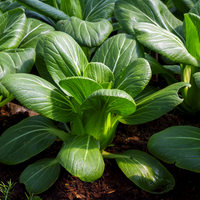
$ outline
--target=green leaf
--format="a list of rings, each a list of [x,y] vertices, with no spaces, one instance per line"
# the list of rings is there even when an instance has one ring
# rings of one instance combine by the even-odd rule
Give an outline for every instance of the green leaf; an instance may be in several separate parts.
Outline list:
[[[9,128],[4,132],[0,138],[0,162],[6,164],[12,165],[20,163],[34,156],[41,152],[49,146],[56,140],[56,136],[50,133],[54,130],[57,129],[52,121],[44,117],[40,116],[34,116],[32,117],[26,118],[16,125],[13,126]]]
[[[0,2],[0,8],[3,12],[4,13],[10,10],[12,10],[20,6],[21,5],[16,2],[14,2],[7,0],[6,1]]]
[[[36,19],[30,18],[28,18],[26,28],[22,39],[19,45],[20,48],[35,48],[37,44],[37,43],[41,36],[47,34],[52,31],[54,31],[54,28],[51,26]]]
[[[88,64],[84,71],[83,76],[86,77],[93,79],[95,81],[101,85],[103,85],[105,83],[110,83],[111,81],[114,82],[114,76],[110,69],[105,65],[102,63],[95,62],[97,63],[92,62]]]
[[[38,194],[43,192],[50,188],[53,183],[58,179],[60,172],[60,165],[57,160],[58,159],[53,159],[47,158],[36,162],[28,166],[22,173],[19,180],[21,182],[19,183],[24,183],[26,187],[26,190],[31,194]]]
[[[196,66],[200,65],[198,61],[190,54],[189,53],[182,42],[177,36],[162,28],[161,28],[149,23],[139,23],[134,25],[136,35],[138,40],[144,45],[154,51],[157,52],[162,55],[175,62],[191,65]]]
[[[189,11],[194,5],[198,0],[173,0],[173,2],[177,9],[184,13],[190,12]]]
[[[176,83],[169,86],[152,94],[137,102],[137,109],[132,115],[125,117],[119,120],[123,123],[132,125],[144,123],[151,121],[160,117],[166,113],[170,111],[182,102],[183,102],[183,99],[180,99],[177,93],[179,89],[186,86],[190,86],[189,84],[184,82],[179,82],[181,83]]]
[[[48,71],[47,68],[46,64],[44,60],[44,51],[45,39],[47,35],[43,35],[38,42],[36,48],[36,58],[35,65],[40,76],[46,80],[54,85],[56,85],[54,81]]]
[[[57,22],[56,27],[57,30],[64,32],[72,36],[80,46],[89,47],[95,47],[100,45],[105,41],[112,31],[113,29],[111,24],[108,20],[104,19],[98,19],[100,20],[94,22],[84,21],[76,17],[71,17],[70,19],[66,20],[61,20]]]
[[[16,0],[18,3],[27,8],[34,11],[51,18],[55,19],[57,21],[63,19],[67,19],[70,17],[63,12],[47,4],[37,0]]]
[[[144,57],[144,53],[143,46],[136,40],[134,36],[132,36],[124,34],[117,34],[117,35],[110,38],[101,45],[101,46],[96,52],[92,59],[92,62],[100,62],[108,66],[113,73],[115,77],[117,77],[125,67],[132,63],[135,60],[140,57]]]
[[[199,153],[200,149],[200,129],[196,127],[188,126],[174,126],[176,127],[171,127],[153,135],[150,139],[148,143],[148,150],[155,156],[163,161],[171,164],[175,163],[175,165],[181,168],[189,170],[200,173],[200,157]]]
[[[87,1],[84,7],[83,12],[83,18],[84,20],[92,22],[92,21],[96,21],[103,18],[103,19],[107,19],[112,16],[113,12],[114,12],[114,8],[115,2],[117,0],[94,0],[90,1]]]
[[[144,190],[151,193],[157,194],[161,194],[169,191],[172,190],[175,184],[175,181],[173,177],[161,163],[153,157],[148,154],[147,153],[136,150],[129,150],[118,155],[122,157],[120,158],[116,158],[116,161],[118,165],[125,175],[139,187]]]
[[[79,76],[83,74],[84,69],[88,63],[87,59],[83,51],[79,45],[74,41],[72,37],[65,33],[61,32],[55,32],[57,31],[53,32],[52,32],[45,37],[44,46],[44,59],[47,66],[47,68],[52,77],[54,81],[58,84],[60,80],[64,79],[71,76]]]
[[[29,73],[31,70],[34,64],[35,58],[35,53],[34,49],[30,48],[26,48],[28,49],[16,49],[8,50],[1,52],[0,53],[0,79],[6,75],[14,73]]]
[[[176,35],[177,36],[184,42],[185,41],[183,37],[182,30],[182,22],[179,20],[171,13],[163,2],[159,0],[144,0],[146,1],[140,0],[119,0],[116,2],[115,11],[115,15],[117,19],[120,23],[124,29],[128,31],[128,33],[134,33],[133,29],[135,29],[135,25],[140,23],[141,22],[161,28]]]
[[[82,19],[82,9],[80,0],[61,0],[60,9],[62,11],[67,14],[67,15],[71,17],[72,16],[74,16],[78,18]]]
[[[121,116],[125,116],[130,114],[134,112],[136,108],[135,102],[134,101],[130,95],[125,92],[121,90],[115,89],[101,89],[93,93],[85,100],[81,106],[81,110],[83,110],[89,112],[94,112],[98,111],[102,109],[105,109],[105,111],[119,114]]]
[[[116,79],[115,85],[114,87],[118,89],[122,90],[126,92],[134,98],[137,95],[143,90],[148,83],[151,77],[151,69],[149,64],[146,60],[142,58],[139,58],[136,60],[127,67],[123,69],[123,70],[120,74]]]
[[[200,6],[200,1],[196,0],[191,0],[195,3],[193,7],[192,5],[192,7],[189,11],[189,13],[193,13],[199,16]],[[188,0],[184,0],[186,1]]]
[[[87,135],[83,135],[79,136],[71,136],[68,141],[67,140],[64,146],[63,146],[58,155],[57,158],[62,166],[73,175],[78,177],[83,181],[89,182],[93,182],[102,176],[104,169],[105,165],[96,140],[91,136]]]
[[[14,48],[16,48],[22,38],[24,31],[26,23],[26,17],[24,13],[24,10],[20,8],[18,8],[7,12],[0,16],[0,51],[7,49]]]
[[[147,88],[146,86],[143,91],[137,95],[134,99],[136,103],[136,104],[141,100],[150,95],[158,91],[159,89],[155,87],[148,85],[147,84]]]
[[[28,49],[18,49],[8,50],[0,52],[0,79],[9,74],[18,73],[29,73],[31,70],[34,64],[35,58],[35,53],[34,49],[30,48],[26,48]],[[0,94],[5,98],[9,96],[9,92],[6,89],[1,83],[1,80],[0,82]]]
[[[5,88],[19,101],[25,106],[30,109],[44,116],[61,122],[65,122],[73,120],[76,116],[76,112],[74,107],[72,103],[67,99],[63,93],[54,86],[45,80],[35,75],[18,73],[16,74],[12,74],[7,76],[2,79],[2,83]]]
[[[193,75],[193,76],[195,80],[195,82],[200,89],[200,72],[198,72]]]
[[[62,88],[67,91],[67,93],[71,94],[72,98],[73,96],[77,102],[81,105],[86,98],[91,94],[96,91],[100,89],[102,89],[101,85],[100,85],[96,82],[91,79],[84,77],[69,77],[69,78],[62,80],[59,83]]]
[[[188,52],[194,57],[198,60],[200,61],[200,24],[199,26],[200,21],[200,17],[194,14],[189,13],[191,14],[186,14],[184,15],[186,31],[186,44]]]

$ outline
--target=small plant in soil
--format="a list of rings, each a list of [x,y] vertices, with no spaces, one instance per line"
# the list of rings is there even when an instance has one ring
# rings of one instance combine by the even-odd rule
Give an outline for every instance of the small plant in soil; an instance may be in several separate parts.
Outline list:
[[[42,72],[43,78],[34,75],[18,73],[8,75],[2,79],[3,86],[26,107],[42,115],[27,118],[4,132],[0,139],[0,162],[10,165],[18,164],[41,152],[53,143],[58,136],[64,143],[56,158],[45,158],[30,165],[21,173],[20,182],[24,183],[28,192],[38,194],[46,190],[55,182],[59,175],[61,165],[73,175],[87,182],[93,182],[102,176],[105,166],[103,158],[115,159],[119,167],[127,177],[142,189],[152,193],[163,193],[172,189],[174,185],[174,178],[158,160],[146,153],[136,150],[129,150],[119,154],[109,153],[106,149],[112,142],[115,135],[115,131],[119,122],[130,125],[148,122],[161,116],[175,107],[183,101],[177,94],[179,89],[190,84],[182,82],[173,84],[159,91],[146,87],[151,77],[151,69],[149,64],[144,58],[144,49],[132,35],[119,34],[110,38],[98,49],[90,62],[81,48],[72,37],[63,32],[56,31],[45,35],[39,41],[36,48],[36,65]],[[65,131],[58,128],[57,123],[61,123],[68,127]]]
[[[4,194],[2,195],[4,196],[0,196],[0,198],[4,198],[1,200],[9,200],[10,198],[10,197],[14,191],[13,188],[14,187],[16,183],[12,183],[10,179],[7,183],[7,185],[5,184],[1,181],[0,186],[0,193]]]

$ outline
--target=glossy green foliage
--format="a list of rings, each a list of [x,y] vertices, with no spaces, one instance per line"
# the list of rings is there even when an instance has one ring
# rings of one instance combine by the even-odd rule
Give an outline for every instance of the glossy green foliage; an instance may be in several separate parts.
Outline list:
[[[36,62],[37,68],[44,67],[40,72],[43,76],[43,78],[28,74],[20,74],[22,73],[8,75],[2,79],[3,86],[17,98],[22,104],[31,109],[46,117],[57,121],[66,122],[70,122],[70,135],[65,133],[53,130],[50,134],[60,137],[64,142],[63,146],[57,156],[57,160],[47,168],[51,170],[57,161],[72,174],[84,181],[92,182],[101,177],[104,169],[104,164],[101,152],[103,150],[111,144],[119,121],[130,124],[147,122],[160,116],[171,110],[183,101],[177,95],[179,89],[185,86],[190,86],[186,83],[179,83],[172,85],[161,91],[157,92],[144,90],[151,78],[151,69],[149,64],[144,58],[144,50],[142,45],[138,42],[134,36],[123,34],[119,34],[108,39],[96,52],[93,57],[91,62],[88,61],[84,52],[71,36],[62,32],[57,31],[48,33],[40,39],[36,47]],[[140,164],[149,166],[142,169],[135,167],[135,161],[130,163],[130,160],[126,157],[134,157],[131,150],[131,156],[128,152],[123,154],[117,161],[122,170],[133,182],[146,191],[154,193],[161,193],[166,192],[173,188],[174,183],[172,177],[161,164],[157,162],[149,156],[143,156],[142,152],[137,153],[141,159]],[[41,191],[33,182],[34,178],[29,180],[28,176],[32,171],[35,175],[39,165],[34,164],[34,166],[24,171],[25,179],[21,180],[26,186],[29,191],[41,192],[44,188],[49,186],[46,182]],[[37,172],[42,173],[41,178],[47,177],[46,172],[43,168]],[[49,76],[54,85],[45,80]],[[134,98],[139,96],[139,100],[135,104]],[[130,171],[126,170],[128,165]],[[144,94],[140,95],[143,90]],[[155,171],[159,172],[157,175]]]
[[[9,74],[18,73],[29,73],[34,65],[35,59],[35,53],[34,49],[37,43],[41,36],[55,30],[49,25],[42,22],[38,20],[30,18],[28,20],[26,17],[23,8],[17,8],[12,10],[12,5],[10,9],[1,16],[0,32],[1,36],[0,43],[0,79],[5,76]],[[4,100],[0,103],[0,107],[4,105],[11,100],[13,97],[5,88],[0,81],[0,97]]]
[[[193,9],[193,7],[198,0],[173,0],[173,2],[177,9],[184,13],[190,12],[189,11],[192,7]]]
[[[171,127],[153,135],[150,139],[148,143],[148,149],[153,155],[162,160],[166,162],[171,164],[175,163],[175,165],[181,168],[189,170],[200,173],[199,167],[200,159],[199,151],[200,147],[200,129],[196,127],[188,126],[174,126],[176,127]]]
[[[198,87],[200,87],[200,72],[198,72],[193,75],[193,76]]]
[[[29,9],[33,11],[37,12],[56,21],[56,29],[67,33],[71,35],[81,46],[88,47],[95,47],[101,45],[111,33],[113,29],[111,23],[107,20],[113,15],[114,9],[114,5],[116,0],[109,0],[103,1],[105,0],[96,1],[98,0],[87,1],[85,4],[83,0],[72,0],[66,1],[62,0],[59,6],[55,1],[49,4],[36,0],[25,1],[23,0],[17,0],[17,2]]]
[[[0,22],[1,20],[0,29],[0,51],[7,49],[16,48],[21,40],[23,36],[24,31],[26,24],[26,17],[24,13],[23,9],[18,8],[7,12],[0,16]]]
[[[36,19],[30,18],[28,18],[23,37],[20,42],[18,46],[21,48],[35,48],[37,44],[37,43],[41,36],[48,34],[50,32],[54,31],[54,28],[51,26]]]
[[[38,194],[43,192],[49,188],[57,179],[59,177],[60,171],[60,165],[57,160],[58,159],[51,159],[47,158],[36,162],[30,165],[24,170],[20,176],[20,180],[19,178],[20,183],[24,183],[26,187],[26,189],[30,194],[35,193],[33,194]]]
[[[200,109],[199,105],[200,91],[195,82],[193,75],[194,73],[199,72],[200,61],[199,56],[199,44],[200,46],[199,37],[200,32],[199,23],[199,15],[200,1],[179,1],[180,4],[184,5],[184,3],[193,5],[189,13],[184,15],[184,23],[177,19],[160,0],[153,1],[149,0],[145,1],[137,0],[136,1],[130,0],[117,0],[115,10],[115,14],[121,26],[128,32],[136,36],[137,39],[144,45],[150,49],[160,54],[164,57],[176,63],[180,63],[181,80],[191,84],[191,88],[185,87],[182,93],[184,100],[182,107],[186,112],[195,113],[199,111]],[[166,70],[166,67],[158,65],[151,59],[150,63],[154,70],[164,74],[169,84],[175,82]]]
[[[83,8],[83,19],[74,15],[73,14],[69,20],[59,21],[56,26],[57,30],[60,30],[65,32],[71,35],[81,46],[85,46],[90,47],[98,46],[103,43],[108,36],[109,36],[112,31],[112,27],[111,23],[107,20],[113,14],[114,8],[114,4],[115,0],[110,0],[102,1],[93,0],[91,1],[87,1],[87,2]]]
[[[138,40],[147,47],[176,62],[188,64],[192,65],[197,66],[199,65],[198,61],[189,53],[184,44],[185,42],[182,31],[182,22],[174,17],[167,8],[160,0],[156,0],[154,5],[152,1],[147,1],[143,2],[139,0],[135,1],[130,0],[122,1],[118,0],[116,4],[116,16],[122,26],[129,32],[134,30]],[[129,16],[129,12],[136,17],[132,18]],[[122,11],[126,8],[130,11],[125,13],[126,12]],[[144,9],[141,9],[141,4],[143,4]],[[136,12],[139,8],[140,12]],[[145,9],[146,6],[149,9]]]
[[[29,73],[31,70],[35,60],[35,53],[34,49],[30,48],[26,48],[28,49],[16,49],[8,50],[0,52],[0,79],[9,74],[20,73]],[[9,93],[1,83],[0,81],[0,95],[1,95],[5,98],[9,97]]]
[[[27,118],[18,124],[7,129],[0,138],[0,162],[3,163],[11,165],[16,164],[17,164],[26,160],[39,153],[45,149],[49,146],[56,140],[56,136],[51,134],[51,132],[55,129],[56,132],[56,128],[54,124],[48,119],[41,116],[35,116],[33,117]]]
[[[102,176],[104,169],[105,164],[104,163],[103,158],[98,147],[98,142],[91,136],[87,135],[83,135],[81,136],[72,136],[67,139],[57,157],[57,158],[62,166],[74,176],[78,176],[81,180],[89,182],[92,182],[96,180]]]
[[[30,109],[35,111],[42,115],[55,120],[63,122],[70,121],[76,116],[76,112],[74,106],[64,94],[53,85],[43,79],[35,75],[18,73],[16,74],[12,74],[7,76],[2,79],[2,83],[4,87],[9,90],[9,92],[13,94],[13,96],[19,100],[22,104]]]
[[[56,29],[60,31],[62,31],[69,34],[70,35],[80,44],[78,45],[89,47],[93,47],[101,45],[110,34],[112,31],[112,27],[111,23],[107,20],[105,19],[101,19],[97,21],[93,22],[88,21],[84,21],[76,17],[71,17],[70,20],[63,20],[59,21],[56,25]]]
[[[174,185],[175,185],[175,181],[173,177],[161,163],[153,157],[146,153],[136,150],[128,150],[119,155],[116,159],[116,161],[118,165],[125,175],[131,180],[138,186],[148,192],[156,194],[159,194],[167,192],[173,189]]]
[[[168,112],[171,108],[173,108],[180,104],[180,103],[184,101],[178,96],[178,92],[180,88],[187,86],[189,86],[189,84],[184,82],[179,82],[181,83],[176,83],[169,86],[144,98],[137,102],[137,108],[136,112],[127,117],[123,117],[120,121],[126,124],[130,124],[134,125],[135,124],[144,123],[157,118]]]
[[[37,12],[41,14],[52,18],[56,20],[67,19],[70,17],[63,12],[55,8],[54,7],[44,3],[38,0],[28,0],[30,1],[24,0],[17,0],[18,3],[29,9]]]
[[[67,14],[67,15],[71,17],[72,16],[74,16],[78,18],[82,19],[82,8],[80,0],[71,0],[65,1],[67,0],[61,0],[60,9],[62,11]]]

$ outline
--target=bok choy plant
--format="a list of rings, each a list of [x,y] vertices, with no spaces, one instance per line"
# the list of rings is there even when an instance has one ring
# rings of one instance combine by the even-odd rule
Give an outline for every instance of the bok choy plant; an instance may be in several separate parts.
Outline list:
[[[159,0],[153,0],[155,1],[148,0],[144,1],[140,0],[116,0],[115,15],[120,24],[128,33],[136,36],[136,37],[143,45],[165,57],[175,62],[180,64],[181,79],[185,82],[190,83],[192,87],[185,87],[182,93],[184,100],[181,106],[186,112],[195,113],[200,112],[200,90],[196,83],[198,74],[195,73],[200,72],[199,44],[200,46],[199,37],[200,31],[199,26],[200,18],[199,14],[200,4],[200,0],[195,4],[188,13],[184,15],[184,23],[178,19],[171,13],[163,2]]]
[[[0,85],[0,108],[14,98],[6,89],[1,83],[1,79],[5,76],[9,74],[18,73],[29,73],[34,65],[35,59],[35,48],[37,43],[41,36],[50,32],[54,30],[54,28],[38,20],[30,18],[26,18],[23,8],[17,8],[3,13],[0,17],[1,24],[0,25]]]
[[[55,159],[46,158],[30,165],[23,171],[20,177],[20,182],[24,183],[29,193],[38,194],[48,189],[59,176],[60,165],[73,175],[84,181],[93,182],[102,176],[105,166],[103,158],[115,159],[118,165],[125,175],[138,186],[144,190],[153,193],[163,193],[172,189],[174,185],[174,179],[164,166],[153,157],[146,153],[136,150],[129,150],[119,154],[109,153],[106,149],[112,143],[118,123],[133,124],[145,123],[159,117],[172,109],[183,101],[177,94],[180,88],[190,85],[184,82],[172,84],[164,89],[156,92],[145,89],[151,77],[151,71],[149,63],[145,60],[143,46],[132,36],[124,34],[119,34],[110,38],[98,48],[90,63],[81,48],[73,38],[64,32],[55,31],[45,35],[37,42],[36,53],[36,62],[37,68],[42,68],[42,78],[31,74],[10,74],[1,79],[3,86],[19,101],[25,106],[42,115],[27,118],[16,125],[6,130],[0,138],[0,162],[11,165],[20,163],[39,153],[52,144],[58,136],[63,141],[63,145]],[[58,128],[54,122],[61,122],[68,128],[64,131]]]
[[[72,36],[82,47],[96,47],[102,44],[107,38],[113,30],[112,25],[109,21],[110,17],[114,14],[114,5],[116,0],[92,0],[88,1],[80,0],[69,0],[71,1],[61,0],[59,4],[56,0],[45,3],[37,0],[28,0],[30,1],[22,0],[17,0],[18,3],[29,9],[39,13],[45,16],[49,17],[54,20],[56,30],[65,32]],[[89,53],[89,49],[84,50]]]

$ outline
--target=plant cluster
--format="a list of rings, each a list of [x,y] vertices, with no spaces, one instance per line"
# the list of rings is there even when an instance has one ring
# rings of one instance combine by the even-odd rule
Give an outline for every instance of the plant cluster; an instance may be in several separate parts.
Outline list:
[[[105,166],[103,158],[115,159],[117,164],[126,176],[138,186],[147,192],[160,194],[173,189],[175,182],[173,177],[163,165],[154,157],[146,153],[136,150],[129,150],[119,154],[109,153],[108,148],[112,143],[119,122],[131,125],[149,122],[163,115],[178,106],[184,112],[189,112],[195,114],[200,111],[200,71],[199,38],[200,34],[199,19],[200,1],[192,1],[183,8],[179,1],[141,0],[51,0],[47,1],[31,0],[9,0],[0,2],[0,48],[0,91],[0,107],[15,97],[23,105],[41,115],[24,119],[18,124],[6,130],[0,138],[0,162],[5,164],[12,165],[23,162],[47,148],[59,137],[64,143],[56,158],[45,158],[30,165],[21,173],[20,182],[25,184],[27,191],[31,194],[38,194],[48,189],[58,178],[61,166],[73,175],[84,181],[93,182],[102,176]],[[189,127],[172,127],[152,136],[148,143],[148,149],[152,154],[168,163],[173,163],[182,168],[198,172],[198,152],[199,128]],[[152,74],[162,74],[170,85],[160,90],[148,86]],[[162,65],[149,54],[150,50],[157,52],[167,64]],[[37,69],[39,76],[29,74],[34,65]],[[174,77],[174,73],[181,73],[181,82],[177,81]]]

